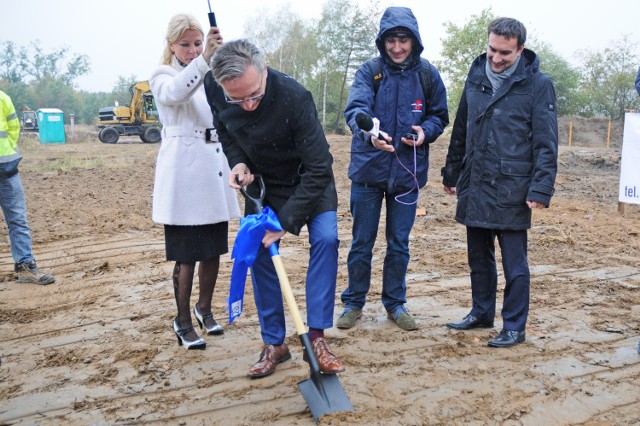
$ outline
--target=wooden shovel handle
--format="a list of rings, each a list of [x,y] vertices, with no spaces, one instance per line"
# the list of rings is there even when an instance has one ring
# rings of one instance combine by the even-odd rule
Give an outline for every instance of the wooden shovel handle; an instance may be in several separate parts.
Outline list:
[[[308,333],[304,324],[293,293],[286,273],[280,256],[279,254],[273,255],[272,253],[272,260],[278,276],[282,292],[291,314],[298,336]]]

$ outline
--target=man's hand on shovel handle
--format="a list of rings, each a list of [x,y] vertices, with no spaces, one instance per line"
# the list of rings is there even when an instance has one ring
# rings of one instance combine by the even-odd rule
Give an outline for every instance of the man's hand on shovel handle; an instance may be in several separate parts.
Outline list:
[[[280,239],[286,234],[286,230],[278,231],[271,231],[267,230],[262,240],[262,244],[263,244],[265,248],[267,248],[272,244],[276,242]]]

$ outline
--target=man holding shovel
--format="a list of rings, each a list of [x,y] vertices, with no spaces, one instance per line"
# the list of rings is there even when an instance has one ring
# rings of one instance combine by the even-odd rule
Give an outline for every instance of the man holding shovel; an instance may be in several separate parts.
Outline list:
[[[273,373],[279,363],[290,359],[291,355],[284,340],[286,334],[284,309],[278,276],[267,248],[272,244],[277,244],[286,233],[298,235],[305,224],[309,228],[310,256],[306,282],[307,322],[312,348],[323,374],[333,374],[344,371],[343,365],[331,351],[324,337],[324,329],[333,327],[333,319],[339,242],[337,232],[337,196],[332,168],[333,160],[310,92],[290,77],[266,66],[263,55],[256,46],[246,40],[237,40],[222,45],[212,60],[211,72],[204,78],[208,101],[214,113],[219,137],[231,168],[230,185],[235,188],[247,187],[254,181],[254,173],[262,176],[266,189],[264,204],[275,211],[283,231],[266,231],[252,267],[252,279],[264,345],[259,361],[248,371],[251,378],[263,377]],[[245,214],[259,213],[247,202]]]

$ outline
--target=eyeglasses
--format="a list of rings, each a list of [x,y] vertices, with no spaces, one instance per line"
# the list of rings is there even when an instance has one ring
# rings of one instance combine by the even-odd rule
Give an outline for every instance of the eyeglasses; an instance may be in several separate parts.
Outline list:
[[[233,99],[231,98],[224,92],[225,99],[227,103],[235,105],[239,105],[248,102],[255,102],[260,100],[265,97],[265,92],[263,92],[259,95],[257,95],[249,97],[242,99]],[[260,77],[260,85],[259,90],[262,90],[263,84],[263,79],[261,74]]]

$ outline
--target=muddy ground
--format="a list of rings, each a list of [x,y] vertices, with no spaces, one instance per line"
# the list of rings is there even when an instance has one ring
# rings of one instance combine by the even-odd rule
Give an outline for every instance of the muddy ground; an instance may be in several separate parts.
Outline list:
[[[26,192],[36,257],[41,268],[56,275],[57,283],[44,287],[15,283],[6,230],[0,230],[0,425],[172,424],[191,425],[234,424],[312,425],[313,419],[296,384],[309,374],[291,321],[288,340],[294,359],[279,366],[275,375],[255,381],[246,377],[247,370],[257,359],[261,346],[258,321],[249,285],[245,313],[220,336],[206,337],[206,351],[188,351],[178,346],[170,325],[176,311],[170,275],[173,265],[165,261],[162,228],[150,221],[152,183],[157,146],[130,139],[114,145],[100,144],[94,134],[80,134],[66,144],[44,145],[32,137],[22,136],[22,177]],[[627,204],[623,215],[618,210],[620,135],[611,146],[561,146],[556,194],[549,209],[535,212],[529,243],[532,278],[531,306],[526,343],[510,349],[491,349],[485,343],[500,330],[501,318],[497,316],[495,330],[452,331],[444,323],[461,318],[469,311],[470,297],[464,227],[453,221],[455,199],[443,193],[439,176],[448,141],[445,136],[432,145],[430,182],[420,195],[421,213],[412,232],[407,304],[419,323],[419,330],[405,333],[387,319],[380,301],[381,266],[384,253],[383,227],[375,250],[373,283],[362,321],[351,331],[327,330],[334,351],[348,368],[339,378],[356,411],[323,416],[320,424],[483,425],[625,425],[640,424],[640,356],[636,352],[640,331],[640,207]],[[350,243],[351,220],[348,209],[348,137],[330,136],[339,193],[340,260],[335,315],[342,311],[338,293],[347,285],[346,259]],[[284,264],[304,316],[304,279],[308,244],[305,233],[299,238],[288,236],[280,248]],[[225,302],[232,263],[226,254],[214,298],[214,314],[226,324]],[[229,243],[233,244],[237,223],[232,223]],[[606,138],[606,126],[593,140]]]

